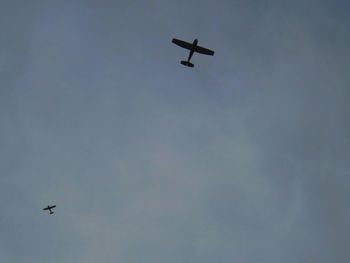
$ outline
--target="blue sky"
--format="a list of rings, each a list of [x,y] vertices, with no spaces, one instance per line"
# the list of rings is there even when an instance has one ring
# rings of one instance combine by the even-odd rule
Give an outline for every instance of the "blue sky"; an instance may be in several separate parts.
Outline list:
[[[349,262],[349,159],[350,127],[348,119],[350,111],[349,103],[350,65],[349,4],[344,1],[196,1],[165,1],[63,1],[57,2],[0,1],[0,170],[0,261],[9,263],[32,262],[72,263],[109,262],[142,263],[167,262],[171,263],[248,262]],[[171,43],[173,37],[191,41],[198,37],[200,45],[216,50],[213,57],[193,55],[194,69],[184,67],[178,62],[187,56],[187,52]],[[51,202],[58,206],[53,217],[43,213],[42,208]]]

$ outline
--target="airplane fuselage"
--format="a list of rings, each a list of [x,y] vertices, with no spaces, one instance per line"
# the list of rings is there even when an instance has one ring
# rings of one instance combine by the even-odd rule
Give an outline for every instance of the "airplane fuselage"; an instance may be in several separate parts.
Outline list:
[[[198,44],[198,40],[196,39],[195,39],[192,44],[192,46],[190,50],[189,56],[188,57],[187,62],[191,62],[190,61],[195,51]]]
[[[51,210],[55,207],[54,206],[50,206],[52,207],[48,206],[47,209],[48,209],[50,214],[51,214],[55,213]]]

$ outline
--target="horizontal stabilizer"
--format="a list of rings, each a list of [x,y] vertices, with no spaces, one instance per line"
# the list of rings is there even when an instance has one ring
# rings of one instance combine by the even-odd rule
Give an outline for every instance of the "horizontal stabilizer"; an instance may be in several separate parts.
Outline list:
[[[194,64],[190,63],[192,62],[185,61],[181,61],[181,64],[192,68],[194,67]]]

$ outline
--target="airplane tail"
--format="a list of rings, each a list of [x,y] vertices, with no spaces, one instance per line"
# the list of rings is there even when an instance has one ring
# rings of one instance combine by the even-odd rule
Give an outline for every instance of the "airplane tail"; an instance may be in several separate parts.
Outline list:
[[[186,66],[191,67],[193,68],[194,66],[195,65],[190,62],[182,60],[181,63],[181,64]]]

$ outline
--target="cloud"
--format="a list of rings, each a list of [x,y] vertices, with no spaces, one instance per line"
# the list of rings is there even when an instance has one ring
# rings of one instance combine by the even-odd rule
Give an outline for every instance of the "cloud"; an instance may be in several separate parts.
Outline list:
[[[348,96],[349,76],[347,21],[340,2],[304,3],[288,3],[269,1],[264,3],[223,1],[219,4],[195,1],[135,3],[105,1],[99,4],[82,2],[23,6],[19,9],[11,5],[1,18],[1,25],[12,24],[11,30],[3,26],[9,37],[0,44],[1,72],[1,150],[0,203],[4,213],[0,223],[0,259],[5,262],[104,262],[226,262],[231,261],[258,262],[344,262],[350,256],[346,249],[349,242],[346,232],[349,213],[346,203],[348,196]],[[217,51],[214,57],[194,56],[195,69],[189,71],[177,62],[188,54],[170,43],[173,36],[190,40],[195,37],[204,45]],[[57,203],[57,212],[51,217],[40,210],[49,203]],[[13,24],[13,15],[19,10],[21,14]]]

